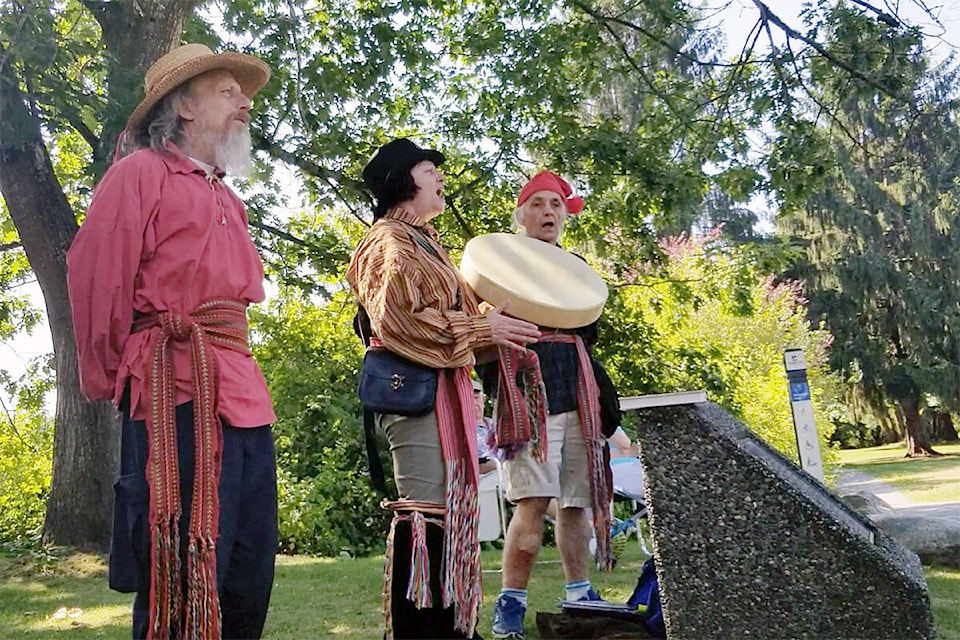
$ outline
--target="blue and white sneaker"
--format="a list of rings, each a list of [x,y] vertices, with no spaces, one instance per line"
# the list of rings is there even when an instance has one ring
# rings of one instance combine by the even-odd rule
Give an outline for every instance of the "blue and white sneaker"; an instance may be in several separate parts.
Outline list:
[[[495,602],[492,630],[494,638],[524,639],[524,632],[523,621],[526,608],[520,601],[507,595],[503,595]]]
[[[606,601],[591,587],[590,587],[587,594],[575,601],[580,602],[585,602]]]

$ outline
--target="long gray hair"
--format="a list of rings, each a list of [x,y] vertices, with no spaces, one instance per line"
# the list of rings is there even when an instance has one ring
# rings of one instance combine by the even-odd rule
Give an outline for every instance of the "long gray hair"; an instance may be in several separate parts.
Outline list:
[[[182,121],[179,116],[179,109],[181,104],[188,92],[190,83],[186,82],[174,89],[152,108],[147,117],[147,125],[135,131],[128,131],[123,144],[124,155],[131,153],[136,150],[148,147],[159,153],[170,153],[166,145],[170,142],[182,146],[184,131]]]

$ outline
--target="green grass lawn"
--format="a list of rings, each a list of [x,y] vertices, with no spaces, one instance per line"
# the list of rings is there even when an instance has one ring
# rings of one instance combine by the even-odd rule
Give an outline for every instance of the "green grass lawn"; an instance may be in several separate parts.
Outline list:
[[[0,556],[0,639],[66,639],[129,638],[131,596],[108,590],[105,559],[95,555],[76,553],[58,557],[40,555]],[[382,637],[382,557],[355,559],[328,559],[280,556],[265,636],[268,640],[347,639],[372,639]],[[914,460],[905,459],[903,446],[893,445],[839,453],[847,467],[863,471],[893,485],[918,502],[960,501],[960,445],[937,445],[945,457]],[[932,608],[940,637],[945,640],[960,640],[960,571],[937,568],[925,568]],[[529,611],[554,611],[562,590],[562,572],[555,547],[545,547],[534,573],[529,596]],[[625,601],[632,591],[644,558],[633,540],[612,574],[593,573],[594,584],[608,600]],[[484,602],[480,616],[479,633],[489,638],[492,606],[500,587],[500,551],[490,549],[483,552]],[[527,619],[527,638],[537,639],[533,613]]]
[[[102,557],[86,554],[75,554],[38,564],[35,558],[0,557],[0,638],[35,640],[114,638],[129,638],[129,612],[132,596],[111,592],[107,587],[106,565]],[[356,559],[328,559],[280,556],[265,636],[269,640],[307,640],[327,638],[367,640],[381,637],[383,620],[380,612],[383,557]],[[942,640],[960,640],[960,571],[926,569],[935,620]],[[530,611],[556,611],[564,580],[555,548],[544,548],[530,588]],[[610,576],[595,571],[592,582],[610,600],[624,601],[631,593],[644,558],[640,553],[634,540]],[[484,580],[484,602],[480,616],[479,633],[489,639],[492,605],[500,589],[500,550],[487,550],[483,552]],[[533,614],[527,618],[527,638],[537,639]]]
[[[905,447],[902,443],[854,450],[842,450],[838,452],[844,468],[867,473],[891,485],[918,503],[945,502],[960,502],[960,443],[935,445],[933,449],[945,455],[936,457],[905,459]]]

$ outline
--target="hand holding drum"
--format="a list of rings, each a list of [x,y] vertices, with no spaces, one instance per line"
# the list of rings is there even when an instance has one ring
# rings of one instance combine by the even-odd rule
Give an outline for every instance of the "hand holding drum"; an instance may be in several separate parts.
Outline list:
[[[523,350],[527,344],[535,342],[540,338],[540,331],[537,325],[527,321],[509,316],[504,314],[509,305],[509,299],[501,305],[492,309],[485,314],[490,323],[492,332],[492,339],[496,345]]]

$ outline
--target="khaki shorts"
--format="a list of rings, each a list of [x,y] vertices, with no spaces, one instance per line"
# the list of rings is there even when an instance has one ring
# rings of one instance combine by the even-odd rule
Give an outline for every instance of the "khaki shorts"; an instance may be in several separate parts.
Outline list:
[[[413,500],[433,503],[441,505],[445,504],[445,468],[440,441],[437,417],[435,411],[420,417],[409,417],[392,414],[379,414],[380,427],[384,430],[393,459],[393,468],[398,494],[401,499]]]
[[[583,439],[578,410],[547,416],[548,460],[541,465],[530,454],[528,445],[513,458],[502,463],[507,477],[507,498],[512,502],[528,498],[557,498],[560,508],[587,508],[591,506],[591,495],[586,447]]]

